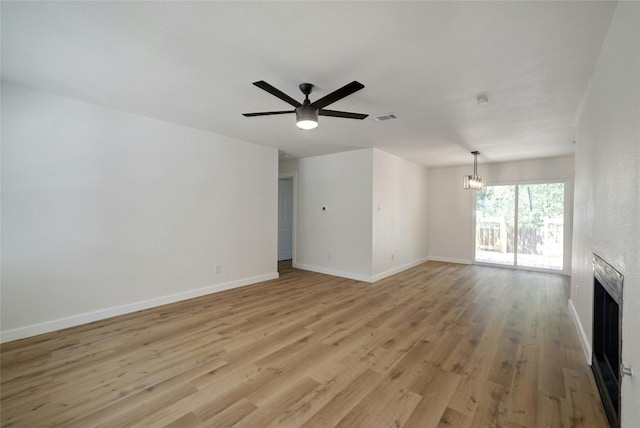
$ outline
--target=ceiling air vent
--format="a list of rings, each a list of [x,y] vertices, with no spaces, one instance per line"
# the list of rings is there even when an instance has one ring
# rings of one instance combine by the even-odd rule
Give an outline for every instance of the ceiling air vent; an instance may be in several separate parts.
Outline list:
[[[372,116],[372,120],[376,122],[379,122],[388,120],[395,119],[398,117],[397,115],[393,113],[389,113],[389,114],[374,116]]]

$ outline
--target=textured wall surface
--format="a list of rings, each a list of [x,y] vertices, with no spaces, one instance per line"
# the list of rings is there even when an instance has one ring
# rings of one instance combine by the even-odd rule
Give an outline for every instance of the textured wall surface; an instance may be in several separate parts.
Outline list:
[[[640,2],[619,2],[599,58],[578,124],[575,160],[575,206],[571,300],[579,319],[578,324],[588,342],[585,347],[591,347],[593,290],[592,253],[596,253],[624,275],[623,302],[623,363],[640,372],[640,275],[640,49]],[[623,377],[622,402],[622,424],[626,427],[637,427],[640,420],[640,377]]]

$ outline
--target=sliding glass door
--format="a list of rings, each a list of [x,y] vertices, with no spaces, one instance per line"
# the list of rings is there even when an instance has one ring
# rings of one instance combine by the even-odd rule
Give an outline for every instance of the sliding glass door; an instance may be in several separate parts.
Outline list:
[[[519,266],[558,270],[563,270],[564,224],[564,183],[549,183],[545,184],[530,184],[518,186],[518,230],[517,261]]]
[[[483,190],[477,192],[476,203],[476,251],[475,255],[476,261],[496,264],[515,265],[515,251],[514,247],[516,186],[512,185],[501,185],[499,186],[488,186]]]
[[[540,269],[563,270],[564,228],[564,183],[545,183],[541,184],[523,184],[488,186],[483,190],[477,192],[476,209],[475,260],[478,262]]]

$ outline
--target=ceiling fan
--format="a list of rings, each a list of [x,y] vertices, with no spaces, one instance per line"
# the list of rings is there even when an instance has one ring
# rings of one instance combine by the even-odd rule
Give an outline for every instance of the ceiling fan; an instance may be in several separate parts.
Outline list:
[[[369,116],[367,114],[355,113],[332,110],[328,110],[324,108],[330,104],[348,96],[365,87],[361,82],[354,81],[331,93],[313,102],[310,102],[309,95],[313,89],[313,85],[309,83],[303,83],[299,85],[300,90],[305,96],[305,100],[301,103],[286,94],[263,80],[252,83],[256,86],[277,97],[295,107],[295,110],[276,111],[249,113],[242,114],[247,117],[296,113],[296,124],[301,129],[312,129],[318,126],[318,116],[327,116],[362,120]]]

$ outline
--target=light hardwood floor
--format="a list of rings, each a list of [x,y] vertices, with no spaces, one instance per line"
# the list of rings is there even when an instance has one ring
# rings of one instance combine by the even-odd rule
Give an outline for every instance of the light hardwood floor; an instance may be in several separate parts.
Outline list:
[[[592,375],[586,363],[567,309],[567,277],[486,267],[429,262],[374,284],[370,284],[283,267],[279,279],[2,345],[1,426],[40,427],[155,426],[188,427],[331,427],[608,427]]]

